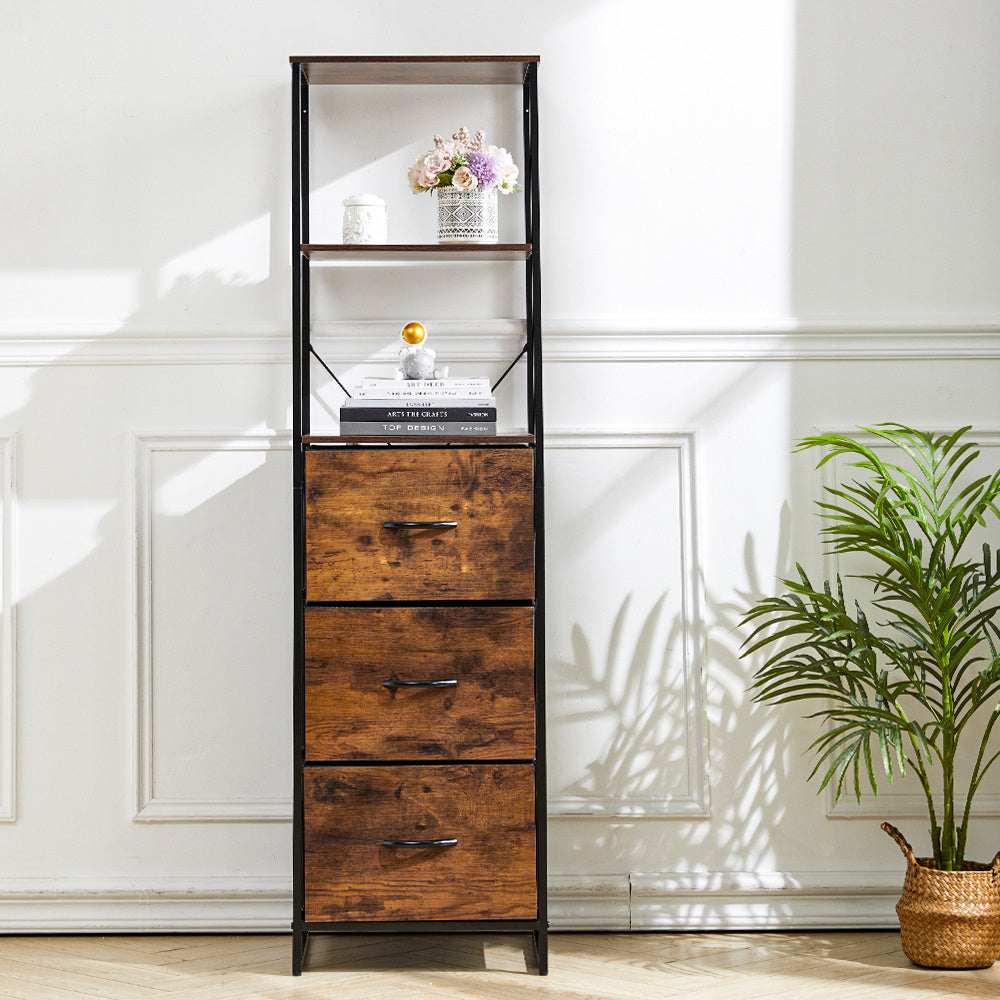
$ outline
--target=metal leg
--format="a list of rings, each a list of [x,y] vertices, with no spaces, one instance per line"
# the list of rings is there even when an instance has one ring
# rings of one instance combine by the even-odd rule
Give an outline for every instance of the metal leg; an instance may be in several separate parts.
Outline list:
[[[548,974],[548,937],[547,928],[541,927],[536,931],[532,932],[536,952],[538,971],[539,976],[544,976]]]
[[[310,934],[297,924],[293,924],[292,976],[301,976]]]

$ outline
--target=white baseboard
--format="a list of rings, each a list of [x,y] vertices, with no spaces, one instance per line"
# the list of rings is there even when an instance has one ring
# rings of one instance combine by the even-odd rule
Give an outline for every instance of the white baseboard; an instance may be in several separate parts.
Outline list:
[[[631,874],[631,930],[752,930],[790,928],[808,929],[861,928],[886,928],[899,926],[894,908],[901,894],[904,871],[902,867],[896,872],[847,873],[825,872],[767,873]]]
[[[550,875],[548,881],[548,906],[550,927],[554,930],[575,931],[597,930],[608,931],[628,931],[630,927],[630,894],[629,875],[575,876]]]
[[[27,878],[0,880],[0,934],[76,933],[273,932],[289,931],[291,922],[291,893],[288,881],[248,876],[244,878],[163,879],[145,880],[119,878],[98,880],[79,878],[51,879]]]
[[[888,873],[670,873],[581,876],[553,875],[549,881],[549,920],[553,931],[679,931],[860,928],[888,928],[898,926],[894,908],[901,892],[903,871]],[[221,877],[194,879],[49,879],[29,878],[0,880],[0,934],[102,933],[280,933],[289,931],[292,907],[290,885],[283,879]]]

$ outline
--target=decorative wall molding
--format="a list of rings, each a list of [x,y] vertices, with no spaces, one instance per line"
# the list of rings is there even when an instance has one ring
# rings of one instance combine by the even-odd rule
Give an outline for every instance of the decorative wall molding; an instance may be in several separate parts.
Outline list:
[[[667,433],[625,429],[606,430],[552,428],[545,432],[545,452],[562,449],[662,449],[676,452],[679,479],[677,497],[668,497],[663,506],[677,516],[681,542],[680,551],[681,658],[684,676],[687,787],[685,792],[664,798],[630,795],[627,801],[611,796],[549,794],[549,817],[597,817],[706,818],[710,817],[706,706],[701,653],[705,629],[702,617],[703,598],[698,544],[696,436],[691,430]]]
[[[265,797],[235,800],[162,798],[155,794],[154,753],[153,617],[152,612],[152,534],[153,506],[152,461],[156,452],[287,451],[292,447],[288,434],[251,434],[205,433],[172,435],[147,434],[135,435],[133,445],[135,475],[133,501],[135,532],[134,606],[136,627],[134,686],[134,736],[135,746],[133,782],[134,822],[192,822],[291,821],[292,799]]]
[[[614,931],[628,931],[631,927],[630,900],[630,881],[628,875],[560,875],[550,874],[548,880],[548,913],[552,930],[579,931],[593,930]]]
[[[921,791],[907,792],[891,792],[885,790],[888,781],[880,782],[881,790],[877,798],[869,792],[862,792],[860,803],[851,791],[847,789],[839,802],[834,803],[832,791],[827,794],[827,818],[849,820],[858,819],[882,821],[891,816],[894,823],[901,819],[919,819],[926,824],[928,812],[926,801]],[[995,819],[1000,817],[1000,793],[979,791],[974,800],[971,816],[976,819]],[[966,788],[956,789],[956,802],[964,802]],[[943,806],[938,801],[937,806],[939,817]]]
[[[884,319],[820,323],[789,320],[719,323],[559,320],[543,322],[546,362],[739,361],[840,360],[1000,359],[1000,326],[994,321],[956,319],[932,324],[889,318]],[[117,330],[76,328],[34,330],[0,325],[0,366],[139,364],[290,364],[290,334],[287,328],[259,322],[234,329]],[[510,320],[461,322],[443,319],[434,322],[434,339],[437,352],[455,362],[500,362],[510,358],[523,340],[523,321]],[[316,323],[313,332],[316,349],[344,364],[395,361],[398,334],[392,323],[369,321]],[[381,340],[384,346],[373,354],[371,345]]]
[[[827,872],[764,873],[670,873],[603,875],[552,875],[549,879],[549,912],[552,931],[677,931],[868,928],[891,928],[899,925],[893,908],[901,893],[903,870],[859,873]],[[113,932],[288,932],[292,902],[290,879],[245,876],[199,878],[20,878],[0,880],[0,933]]]
[[[16,822],[17,727],[17,617],[13,594],[13,585],[16,554],[14,548],[17,488],[16,481],[16,435],[0,435],[0,822]]]
[[[885,928],[899,926],[894,909],[902,890],[903,869],[897,871],[845,872],[748,873],[732,872],[631,874],[630,879],[630,930],[754,930],[784,928]]]
[[[884,820],[888,816],[901,819],[918,818],[927,819],[927,805],[923,793],[914,781],[912,791],[896,791],[888,786],[888,778],[880,781],[881,791],[877,797],[869,791],[862,791],[860,799],[847,788],[839,801],[835,801],[833,782],[829,784],[825,792],[827,807],[826,814],[828,819],[846,819]],[[971,814],[975,818],[1000,818],[1000,793],[982,790],[976,794]],[[816,500],[820,490],[843,485],[842,462],[836,459],[825,464],[816,477]],[[876,450],[890,450],[890,445],[877,435],[858,431],[856,427],[821,428],[817,433],[835,433],[848,434],[860,442]],[[1000,448],[1000,429],[975,428],[972,435],[983,450]],[[841,572],[841,561],[838,555],[824,551],[821,556],[824,578],[833,581]],[[965,787],[956,792],[959,801],[964,803],[966,792]],[[958,427],[935,429],[940,433],[953,433]],[[991,468],[997,467],[1000,462],[993,462]]]
[[[144,879],[73,876],[61,878],[21,878],[0,880],[0,933],[10,934],[112,932],[284,932],[290,926],[291,904],[291,880],[255,877],[157,878]]]
[[[588,361],[602,363],[648,361],[743,361],[960,359],[1000,359],[1000,326],[993,324],[930,326],[867,322],[843,324],[789,323],[698,327],[564,324],[544,327],[546,361]]]

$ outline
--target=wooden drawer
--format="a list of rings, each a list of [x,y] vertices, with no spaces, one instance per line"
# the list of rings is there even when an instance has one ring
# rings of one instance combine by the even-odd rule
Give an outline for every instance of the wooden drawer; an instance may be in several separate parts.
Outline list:
[[[305,620],[305,722],[307,759],[320,761],[454,759],[532,759],[534,755],[533,609],[521,607],[433,607],[307,608]],[[433,682],[441,686],[409,686]]]
[[[532,919],[537,917],[534,835],[533,768],[531,764],[500,765],[318,766],[305,768],[305,889],[306,921]],[[389,846],[385,841],[456,841],[449,846]]]
[[[533,454],[530,449],[488,448],[424,449],[417,448],[309,450],[306,455],[306,567],[308,600],[528,600],[534,597]],[[388,524],[440,522],[455,522],[455,527],[385,527]]]

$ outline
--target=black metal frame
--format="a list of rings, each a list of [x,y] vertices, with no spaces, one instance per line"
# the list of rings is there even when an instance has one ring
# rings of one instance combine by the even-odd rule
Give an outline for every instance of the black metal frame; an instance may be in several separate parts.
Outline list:
[[[534,441],[490,442],[491,447],[532,447],[534,458],[535,590],[534,598],[535,802],[537,920],[442,920],[395,922],[306,922],[305,911],[303,778],[305,766],[304,669],[304,621],[306,605],[305,553],[305,453],[309,447],[478,447],[482,445],[448,439],[439,444],[367,443],[344,441],[305,442],[310,432],[310,359],[313,353],[310,330],[310,262],[302,247],[309,243],[309,63],[336,62],[332,57],[291,57],[292,87],[292,295],[294,628],[293,730],[294,734],[292,974],[301,974],[310,933],[353,933],[504,932],[532,934],[540,975],[548,972],[548,923],[547,906],[544,633],[545,622],[544,493],[540,245],[538,146],[538,57],[517,57],[522,66],[525,239],[530,248],[525,258],[525,303],[526,343],[496,384],[526,355],[527,427]],[[511,62],[510,57],[371,57],[345,57],[344,62],[395,64],[424,62],[441,64]]]

